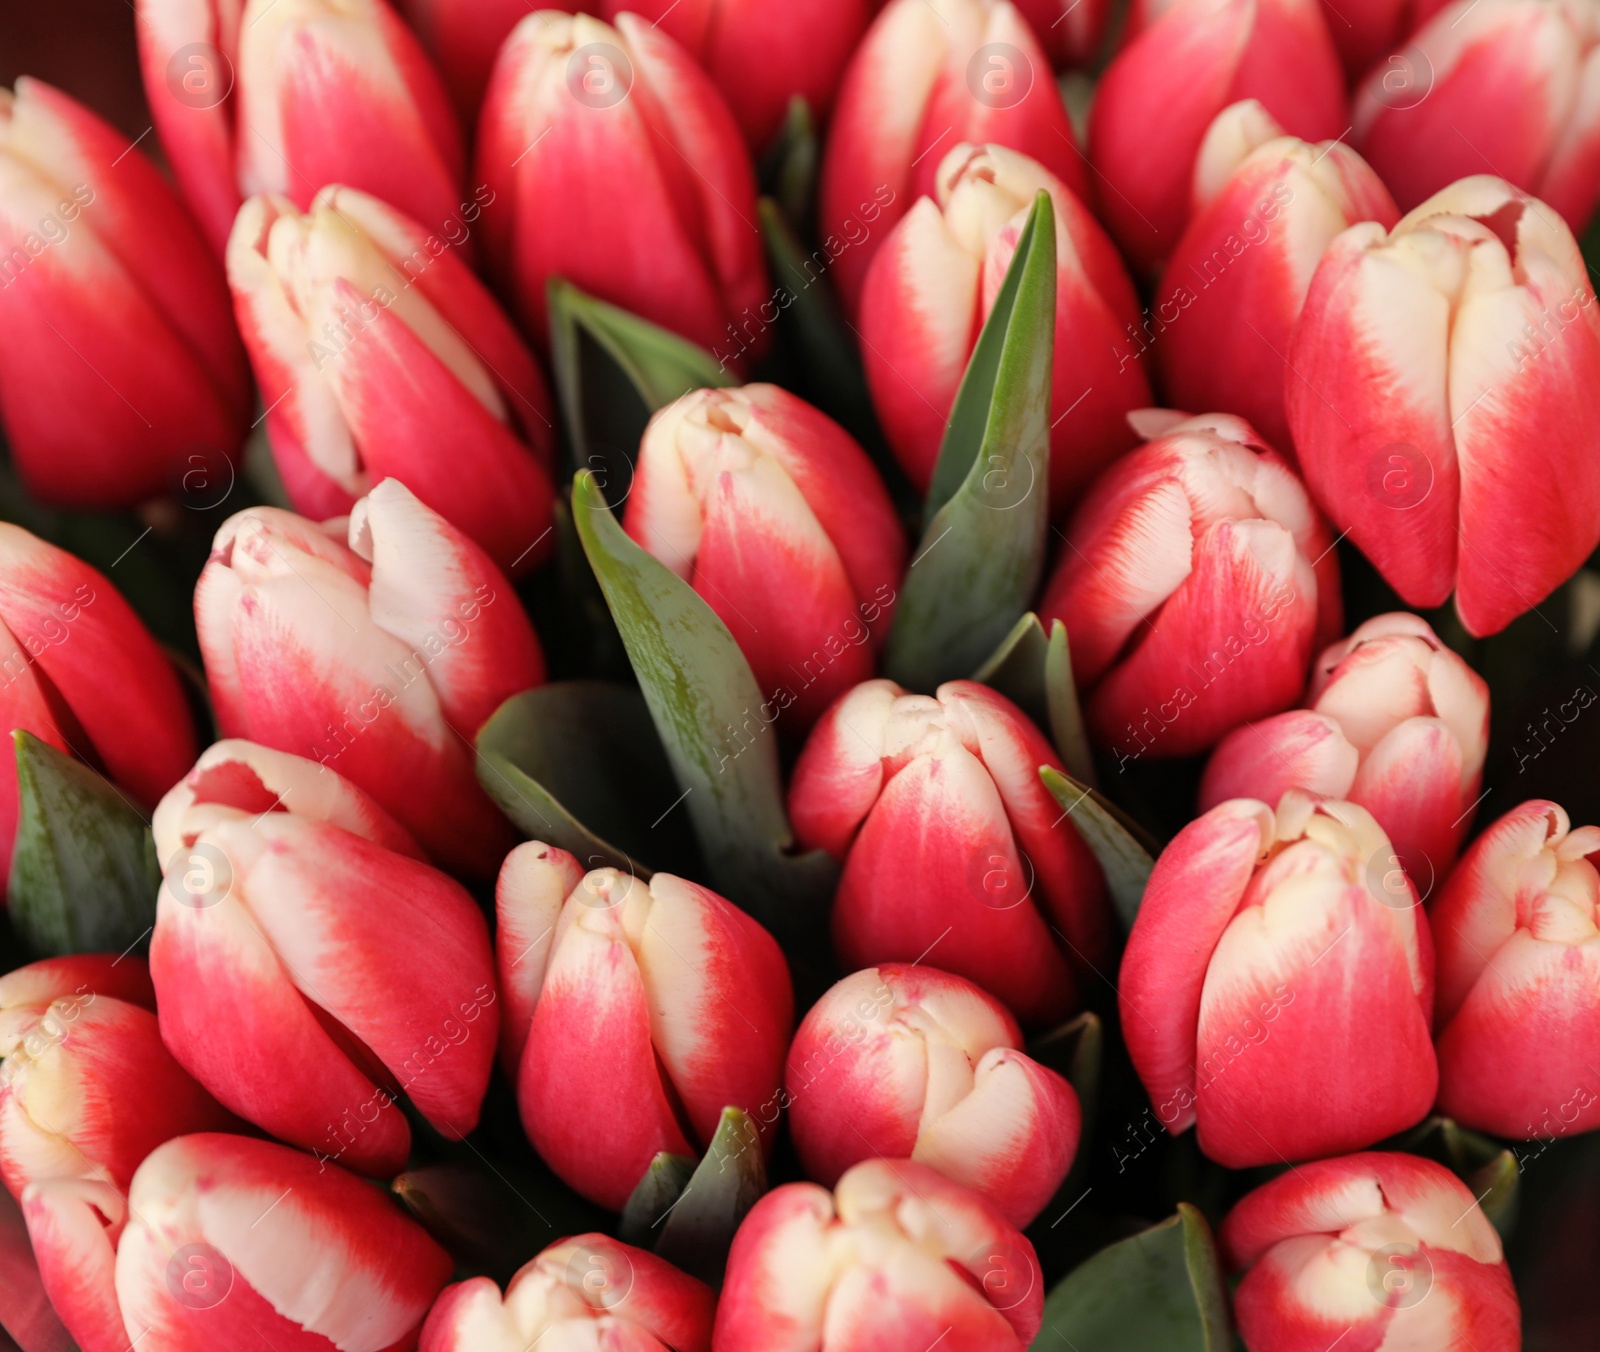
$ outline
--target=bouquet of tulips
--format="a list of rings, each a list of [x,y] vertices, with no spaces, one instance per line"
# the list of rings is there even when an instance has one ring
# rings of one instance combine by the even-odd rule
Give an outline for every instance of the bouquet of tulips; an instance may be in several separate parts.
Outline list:
[[[0,1352],[1579,1352],[1600,1342],[1600,791],[1600,330],[1588,228],[1600,197],[1600,0],[592,0],[574,13],[512,0],[129,0],[80,25],[69,11],[0,15],[0,425],[0,1105]]]

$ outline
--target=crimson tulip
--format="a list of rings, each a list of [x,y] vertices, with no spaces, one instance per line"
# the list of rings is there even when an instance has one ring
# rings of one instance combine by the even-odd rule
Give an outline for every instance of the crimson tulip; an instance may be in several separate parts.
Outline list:
[[[1413,33],[1451,0],[1321,0],[1324,19],[1352,84],[1381,64],[1381,84],[1391,101],[1401,102],[1424,96],[1432,68],[1417,61],[1416,48],[1402,46]]]
[[[1115,9],[1107,0],[1015,0],[1018,7],[1058,67],[1078,68],[1092,66],[1104,43]]]
[[[529,10],[528,0],[399,0],[399,8],[433,57],[445,81],[463,125],[474,126],[500,45]]]

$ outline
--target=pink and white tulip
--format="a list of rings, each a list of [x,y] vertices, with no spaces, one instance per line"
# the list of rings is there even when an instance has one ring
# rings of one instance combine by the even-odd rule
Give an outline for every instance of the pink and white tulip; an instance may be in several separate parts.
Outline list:
[[[1289,349],[1286,405],[1300,466],[1312,491],[1334,522],[1368,556],[1409,607],[1435,608],[1455,592],[1457,609],[1469,633],[1488,636],[1538,604],[1578,568],[1600,540],[1600,315],[1574,236],[1552,211],[1497,178],[1460,180],[1404,217],[1391,232],[1374,221],[1354,226],[1333,240],[1316,272]]]
[[[1474,842],[1446,883],[1430,914],[1437,947],[1440,1087],[1439,1110],[1470,1127],[1511,1138],[1547,1138],[1600,1128],[1600,930],[1600,827],[1572,828],[1567,813],[1554,802],[1534,799],[1500,818]]]
[[[179,1062],[225,1106],[279,1138],[372,1176],[391,1177],[404,1167],[411,1133],[396,1100],[402,1092],[437,1130],[456,1140],[474,1129],[493,1063],[499,1014],[488,928],[473,898],[458,883],[423,862],[420,847],[375,801],[325,766],[245,742],[222,741],[212,747],[155,811],[154,834],[164,872],[150,959],[163,1040]]]
[[[253,196],[239,212],[226,255],[238,314],[267,408],[267,427],[279,471],[296,509],[316,519],[345,514],[377,482],[392,476],[483,547],[504,571],[527,570],[541,559],[534,546],[550,528],[553,493],[550,474],[554,437],[550,397],[536,363],[495,301],[460,258],[429,247],[429,232],[375,198],[343,186],[321,189],[304,215],[284,196]]]
[[[586,872],[571,854],[538,842],[527,842],[510,854],[498,880],[496,947],[500,986],[507,1005],[502,1024],[502,1061],[515,1080],[524,1128],[538,1153],[570,1186],[601,1205],[620,1211],[657,1152],[699,1157],[708,1146],[727,1105],[753,1113],[777,1091],[794,1014],[788,969],[777,943],[755,921],[706,887],[660,872],[647,882],[609,868]]]
[[[283,510],[255,507],[224,522],[195,592],[196,622],[214,707],[223,736],[243,738],[314,760],[363,788],[407,828],[442,865],[476,876],[490,877],[515,837],[475,778],[473,737],[505,698],[543,683],[544,662],[537,638],[510,585],[481,548],[419,501],[397,480],[388,478],[357,503],[349,518],[320,526]]]
[[[31,1185],[22,1204],[46,1289],[81,1352],[125,1352],[129,1344],[170,1352],[195,1352],[265,1343],[280,1352],[388,1352],[413,1346],[430,1302],[451,1276],[451,1259],[390,1197],[364,1180],[280,1144],[233,1135],[205,1133],[181,1137],[158,1148],[141,1164],[126,1194],[98,1180],[55,1180]]]
[[[787,1184],[767,1194],[749,1213],[735,1237],[718,1306],[713,1345],[717,1352],[766,1352],[799,1347],[824,1352],[924,1352],[942,1337],[953,1348],[1024,1352],[1040,1328],[1045,1285],[1032,1244],[989,1202],[916,1161],[873,1159],[854,1166],[831,1191],[810,1183]]]
[[[1312,654],[1341,629],[1341,602],[1333,537],[1294,472],[1242,419],[1222,413],[1196,417],[1150,409],[1131,419],[1149,441],[1118,460],[1093,484],[1065,527],[1067,545],[1046,587],[1038,611],[1046,627],[1057,617],[1065,623],[1090,735],[1124,762],[1146,754],[1168,758],[1204,751],[1235,727],[1292,705],[1303,690]]]
[[[987,1198],[1012,1225],[1027,1226],[1049,1201],[1073,1162],[1080,1136],[1081,1111],[1074,1089],[1063,1077],[1024,1054],[1018,1024],[998,1000],[964,979],[930,967],[884,964],[847,977],[832,987],[806,1015],[789,1050],[785,1088],[793,1138],[807,1175],[831,1188],[850,1167],[867,1158],[910,1158]]]
[[[1426,1348],[1430,1352],[1516,1352],[1521,1346],[1519,1305],[1497,1232],[1466,1185],[1440,1163],[1401,1153],[1373,1152],[1316,1161],[1289,1170],[1241,1199],[1225,1220],[1218,1235],[1228,1266],[1245,1274],[1233,1297],[1239,1332],[1249,1347],[1284,1352],[1319,1352],[1341,1338],[1358,1348]]]
[[[1129,1053],[1161,1122],[1174,1135],[1196,1125],[1201,1150],[1229,1169],[1281,1163],[1361,1148],[1415,1124],[1432,1105],[1438,1076],[1431,1036],[1433,957],[1428,926],[1409,878],[1393,864],[1392,845],[1365,809],[1292,790],[1273,808],[1258,800],[1238,799],[1219,805],[1179,832],[1157,860],[1128,942],[1119,978],[1119,1007]]]
[[[1323,652],[1316,662],[1304,707],[1236,729],[1219,743],[1208,764],[1198,797],[1203,811],[1231,798],[1250,797],[1275,803],[1289,788],[1300,787],[1326,798],[1348,800],[1369,811],[1394,845],[1399,861],[1426,899],[1454,862],[1479,794],[1488,739],[1489,691],[1485,682],[1416,615],[1394,613],[1375,617]]]
[[[422,1330],[419,1352],[525,1352],[548,1337],[550,1348],[614,1348],[635,1352],[710,1352],[715,1296],[708,1287],[655,1255],[602,1234],[587,1234],[562,1240],[546,1249],[514,1275],[503,1297],[493,1280],[480,1276],[447,1287],[436,1302]]]
[[[793,705],[798,725],[809,726],[843,692],[870,676],[886,636],[907,551],[904,534],[891,499],[862,447],[826,415],[776,385],[760,384],[740,388],[696,390],[656,412],[643,437],[623,523],[631,537],[692,586],[731,630],[776,716]]]
[[[1124,415],[1150,404],[1150,388],[1143,368],[1122,356],[1127,334],[1140,322],[1140,304],[1113,244],[1065,183],[1034,160],[1001,145],[955,145],[939,162],[934,195],[919,199],[876,252],[864,283],[859,320],[866,377],[886,436],[910,479],[925,493],[931,480],[957,390],[1038,192],[1049,192],[1055,211],[1057,295],[1052,396],[1049,495],[1056,515],[1106,463],[1136,442]]]
[[[788,809],[800,845],[825,850],[844,865],[831,915],[835,950],[846,969],[929,960],[997,995],[1026,1026],[1057,1022],[1082,1004],[1082,981],[1109,952],[1109,918],[1101,868],[1039,779],[1040,766],[1062,767],[1054,749],[1016,706],[993,690],[970,681],[947,682],[932,696],[910,694],[888,679],[861,684],[830,709],[814,729],[790,780]]]
[[[920,198],[936,196],[937,172],[946,149],[959,143],[1003,145],[1035,161],[1081,199],[1088,200],[1088,173],[1047,58],[1029,25],[1010,0],[889,0],[853,56],[842,82],[819,178],[818,228],[835,287],[852,316],[858,306],[869,263],[894,226]]]
[[[13,93],[0,88],[0,330],[0,415],[16,469],[33,495],[50,506],[117,511],[182,487],[185,473],[200,467],[221,478],[223,461],[232,462],[245,435],[250,401],[249,374],[229,310],[224,281],[182,204],[155,168],[121,133],[66,95],[36,79],[22,78]]]
[[[1163,272],[1154,311],[1159,323],[1153,346],[1165,394],[1175,406],[1235,412],[1260,430],[1274,447],[1292,448],[1284,406],[1285,352],[1317,265],[1330,242],[1352,223],[1372,219],[1391,229],[1400,215],[1381,180],[1359,156],[1341,142],[1312,143],[1288,136],[1257,100],[1247,100],[1223,110],[1207,133],[1196,162],[1190,220]]]

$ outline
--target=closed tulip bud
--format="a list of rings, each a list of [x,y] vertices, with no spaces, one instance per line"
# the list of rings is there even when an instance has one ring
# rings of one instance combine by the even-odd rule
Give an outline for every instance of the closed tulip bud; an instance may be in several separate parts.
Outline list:
[[[92,510],[120,510],[183,487],[183,475],[198,466],[219,474],[243,441],[251,396],[248,371],[229,310],[225,284],[186,211],[152,164],[116,130],[57,89],[24,77],[13,93],[0,88],[0,330],[0,416],[16,468],[32,494],[49,505]]]
[[[1091,737],[1116,751],[1120,764],[1140,756],[1173,757],[1204,751],[1236,726],[1292,705],[1302,692],[1312,653],[1339,633],[1341,607],[1334,540],[1291,468],[1240,418],[1219,413],[1194,418],[1152,409],[1135,416],[1135,425],[1153,439],[1110,465],[1071,516],[1064,535],[1068,542],[1038,608],[1044,624],[1064,620]]]
[[[1407,215],[1389,233],[1375,221],[1354,226],[1333,240],[1317,269],[1289,349],[1285,398],[1299,464],[1317,500],[1410,607],[1431,609],[1454,593],[1462,623],[1475,636],[1492,634],[1538,603],[1573,573],[1600,541],[1600,422],[1595,415],[1595,391],[1600,388],[1600,313],[1573,235],[1554,213],[1497,178],[1460,180]]]
[[[485,921],[466,889],[422,861],[419,846],[373,800],[325,766],[244,742],[220,741],[157,807],[153,834],[166,877],[160,890],[150,959],[163,1040],[181,1065],[228,1108],[280,1138],[372,1176],[391,1177],[404,1166],[411,1134],[396,1100],[402,1092],[436,1129],[457,1140],[475,1127],[492,1065],[498,1020],[492,955]]]
[[[1064,1078],[1025,1055],[1017,1023],[995,998],[961,978],[930,967],[885,964],[849,976],[832,987],[806,1015],[789,1050],[785,1087],[792,1134],[807,1175],[831,1188],[852,1165],[872,1157],[912,1159],[987,1198],[1011,1224],[1025,1227],[1048,1202],[1071,1166],[1080,1137],[1081,1113],[1076,1093]]]
[[[1109,238],[1067,186],[1037,162],[1002,146],[955,145],[939,164],[935,197],[920,198],[876,253],[866,279],[859,318],[866,375],[885,433],[911,479],[924,493],[929,486],[961,379],[1014,254],[1019,236],[1039,190],[1049,192],[1055,209],[1057,296],[1052,394],[1049,497],[1057,514],[1107,462],[1136,441],[1124,415],[1151,402],[1144,368],[1122,355],[1127,336],[1141,320],[1138,299]]]
[[[375,483],[392,476],[479,544],[508,572],[529,568],[541,558],[534,547],[550,528],[553,491],[549,474],[553,436],[549,396],[535,361],[485,288],[458,257],[429,249],[427,232],[372,196],[335,185],[319,192],[304,215],[285,197],[252,197],[240,213],[228,246],[229,278],[266,407],[267,428],[281,476],[296,508],[317,519],[344,514]]]
[[[141,68],[152,119],[179,184],[217,254],[222,254],[242,199],[258,193],[283,194],[304,210],[320,188],[335,182],[372,194],[435,232],[461,226],[462,137],[443,84],[420,43],[384,0],[137,0]]]
[[[444,79],[462,123],[474,127],[500,46],[529,9],[528,0],[398,0],[398,7],[428,49]]]
[[[1600,101],[1594,97],[1600,72],[1600,26],[1589,4],[1518,0],[1457,0],[1422,23],[1398,54],[1374,66],[1355,96],[1355,143],[1391,188],[1402,209],[1412,209],[1463,177],[1483,172],[1486,167],[1559,213],[1575,233],[1582,233],[1600,196]]]
[[[936,173],[948,148],[959,143],[1003,145],[1035,161],[1081,199],[1088,198],[1088,174],[1047,59],[1029,25],[1010,0],[889,0],[857,49],[842,82],[819,178],[819,264],[828,268],[848,311],[856,310],[870,261],[893,227],[920,198],[936,196]]]
[[[1182,830],[1158,857],[1129,939],[1119,977],[1119,1006],[1129,1053],[1163,1125],[1174,1135],[1197,1125],[1200,1149],[1229,1169],[1274,1164],[1360,1148],[1413,1125],[1432,1105],[1438,1076],[1430,1032],[1433,1001],[1433,958],[1428,927],[1410,880],[1393,862],[1392,845],[1365,809],[1292,790],[1273,808],[1254,799],[1223,802]]]
[[[810,405],[773,384],[696,391],[673,402],[653,416],[642,441],[624,521],[628,534],[695,588],[728,627],[748,660],[766,703],[760,714],[769,724],[792,704],[797,724],[807,726],[844,691],[870,676],[887,631],[907,550],[893,503],[866,454],[842,428]]]
[[[1191,183],[1204,138],[1219,112],[1238,101],[1256,98],[1290,135],[1314,141],[1339,137],[1349,126],[1342,72],[1317,0],[1154,0],[1134,10],[1135,34],[1112,61],[1097,87],[1088,130],[1090,160],[1098,171],[1099,213],[1136,269],[1152,272],[1178,245],[1191,211]]]
[[[1097,862],[1039,779],[1040,766],[1062,767],[1052,747],[1015,704],[970,680],[945,683],[934,696],[908,694],[890,680],[873,680],[859,686],[829,710],[813,731],[796,767],[789,791],[789,814],[801,846],[825,850],[844,865],[831,916],[834,944],[842,964],[853,970],[883,962],[934,961],[995,995],[1027,1026],[1060,1021],[1081,1003],[1080,980],[1107,956],[1109,927],[1103,879]]]
[[[1326,798],[1348,800],[1370,812],[1396,848],[1397,860],[1426,898],[1454,861],[1479,794],[1488,739],[1489,693],[1486,683],[1416,615],[1393,613],[1376,617],[1322,653],[1314,667],[1305,707],[1235,729],[1219,743],[1207,766],[1199,794],[1202,811],[1231,798],[1252,797],[1275,803],[1289,788],[1299,787]]]
[[[552,1245],[515,1273],[503,1297],[493,1280],[480,1276],[448,1287],[440,1295],[423,1327],[419,1352],[526,1352],[548,1336],[550,1348],[614,1347],[632,1352],[710,1352],[715,1298],[709,1287],[653,1254],[601,1234],[585,1234]]]
[[[508,856],[497,886],[497,963],[506,1004],[501,1056],[514,1075],[523,1124],[534,1147],[555,1172],[585,1197],[619,1211],[659,1151],[699,1157],[710,1143],[724,1107],[735,1106],[759,1118],[763,1131],[778,1117],[774,1105],[793,1019],[791,986],[783,955],[772,937],[753,920],[707,888],[660,872],[647,882],[609,868],[585,873],[571,854],[531,841]]]
[[[1430,1352],[1516,1352],[1521,1346],[1519,1306],[1497,1232],[1469,1188],[1441,1164],[1401,1153],[1374,1152],[1316,1161],[1288,1171],[1245,1196],[1227,1216],[1218,1235],[1228,1266],[1244,1274],[1233,1298],[1239,1332],[1248,1347],[1287,1352],[1315,1352],[1346,1336],[1354,1347],[1425,1348]]]
[[[1567,813],[1554,802],[1535,800],[1523,804],[1497,821],[1474,842],[1445,883],[1430,916],[1437,946],[1440,1086],[1439,1109],[1467,1126],[1511,1138],[1548,1138],[1600,1127],[1600,919],[1600,827],[1571,828]]]
[[[1164,271],[1158,291],[1155,354],[1166,396],[1178,407],[1224,410],[1248,419],[1275,447],[1292,448],[1284,406],[1284,354],[1319,260],[1329,243],[1352,223],[1369,219],[1391,228],[1400,214],[1379,178],[1356,153],[1338,141],[1314,144],[1287,136],[1257,100],[1249,100],[1226,108],[1210,127],[1196,163],[1192,215]]]
[[[23,1209],[46,1291],[82,1352],[125,1352],[130,1343],[160,1349],[242,1348],[259,1341],[281,1352],[384,1352],[413,1346],[429,1304],[451,1276],[451,1259],[392,1199],[362,1179],[278,1143],[206,1132],[171,1140],[144,1160],[125,1195],[101,1181],[61,1180],[33,1184],[23,1196]]]
[[[509,826],[476,783],[472,738],[504,699],[543,682],[544,666],[538,640],[510,585],[481,549],[415,498],[398,480],[388,478],[357,503],[350,517],[322,527],[279,509],[253,508],[224,522],[196,589],[195,615],[212,698],[223,736],[243,738],[314,760],[369,792],[445,866],[475,876],[491,876],[513,839]]]
[[[765,347],[778,312],[765,271],[749,154],[734,119],[707,75],[671,37],[636,14],[619,14],[615,28],[587,15],[544,10],[525,17],[502,47],[485,101],[477,146],[477,177],[496,195],[495,209],[484,215],[486,248],[529,333],[542,343],[547,333],[546,286],[556,276],[699,344],[735,366],[747,334],[753,358]]]
[[[915,1161],[873,1159],[850,1168],[831,1192],[812,1183],[790,1183],[767,1194],[751,1211],[735,1236],[718,1307],[713,1344],[717,1352],[770,1352],[778,1348],[805,1347],[827,1352],[872,1348],[882,1352],[921,1352],[943,1337],[954,1347],[1016,1352],[1028,1348],[1041,1323],[1045,1284],[1032,1245],[990,1202]]]

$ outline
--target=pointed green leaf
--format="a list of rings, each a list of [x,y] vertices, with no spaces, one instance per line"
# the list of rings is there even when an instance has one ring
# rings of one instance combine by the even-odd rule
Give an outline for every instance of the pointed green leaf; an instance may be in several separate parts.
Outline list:
[[[1043,731],[1047,729],[1071,776],[1087,784],[1098,786],[1073,679],[1065,626],[1057,619],[1048,638],[1035,612],[1023,615],[971,679],[990,686],[1016,703]]]
[[[1086,1011],[1027,1045],[1027,1052],[1037,1062],[1055,1071],[1070,1082],[1078,1098],[1081,1115],[1080,1139],[1073,1164],[1052,1200],[1040,1213],[1039,1220],[1052,1230],[1085,1193],[1084,1180],[1092,1154],[1094,1125],[1097,1119],[1105,1039],[1104,1025],[1099,1015]]]
[[[1504,1149],[1485,1165],[1469,1174],[1463,1180],[1478,1200],[1478,1205],[1503,1238],[1509,1235],[1515,1224],[1518,1209],[1520,1168],[1516,1155],[1511,1149]]]
[[[1045,765],[1040,768],[1041,778],[1100,862],[1119,918],[1125,930],[1131,929],[1160,846],[1138,824],[1088,785]]]
[[[720,1287],[728,1250],[739,1224],[767,1188],[762,1144],[753,1118],[736,1107],[725,1108],[708,1150],[664,1220],[655,1252],[675,1265],[715,1287]]]
[[[696,1169],[696,1160],[663,1151],[656,1154],[626,1203],[619,1222],[618,1235],[625,1242],[644,1248],[653,1248],[659,1234],[659,1226],[688,1185]]]
[[[152,928],[161,876],[149,827],[130,802],[102,776],[24,730],[13,730],[19,797],[19,817],[8,887],[10,918],[27,945],[39,956],[101,951],[119,952],[139,942]]]
[[[1039,581],[1044,560],[1048,502],[1049,421],[1056,301],[1055,218],[1048,194],[1040,192],[1021,233],[1015,255],[982,330],[958,392],[929,493],[923,537],[908,570],[886,656],[886,671],[903,685],[924,691],[974,670],[994,650],[1024,610]]]
[[[818,142],[815,123],[808,102],[797,94],[790,100],[784,122],[768,147],[763,151],[758,169],[758,178],[764,193],[774,199],[797,230],[803,228],[810,217],[818,166]]]
[[[1052,738],[1070,774],[1092,788],[1098,789],[1099,785],[1074,678],[1067,632],[1062,621],[1056,618],[1052,624],[1045,666],[1045,682]]]

